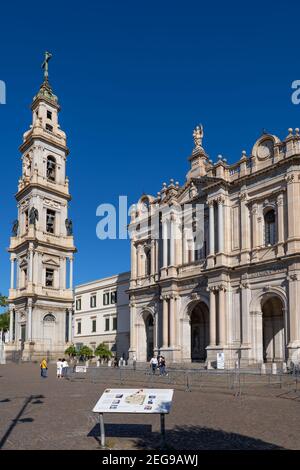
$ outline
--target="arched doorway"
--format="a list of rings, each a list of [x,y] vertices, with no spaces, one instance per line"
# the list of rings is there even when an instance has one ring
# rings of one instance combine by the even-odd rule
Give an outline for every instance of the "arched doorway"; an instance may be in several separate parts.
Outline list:
[[[147,356],[147,361],[148,361],[153,357],[154,343],[154,324],[153,317],[150,313],[145,320],[146,336],[146,342],[147,348],[146,346]]]
[[[285,324],[283,310],[283,305],[281,299],[277,295],[269,298],[262,303],[263,325],[263,360],[266,362],[284,361],[286,356],[285,349]]]
[[[193,309],[190,316],[191,322],[191,361],[205,361],[207,355],[206,348],[209,344],[209,312],[207,307],[204,302],[199,302]]]

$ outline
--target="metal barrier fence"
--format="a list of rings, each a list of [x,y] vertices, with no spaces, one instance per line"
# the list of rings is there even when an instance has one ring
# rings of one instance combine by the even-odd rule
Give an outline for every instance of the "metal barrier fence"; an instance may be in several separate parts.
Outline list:
[[[247,392],[251,392],[257,394],[268,394],[270,390],[276,389],[281,390],[288,394],[292,392],[298,394],[298,385],[300,378],[300,369],[295,368],[288,373],[280,369],[276,374],[268,373],[261,373],[257,370],[245,370],[241,369],[227,370],[183,369],[169,369],[166,375],[161,375],[157,372],[153,374],[149,368],[133,368],[129,366],[120,367],[116,368],[104,366],[98,367],[87,367],[85,373],[81,372],[75,372],[75,368],[69,367],[66,378],[72,381],[83,380],[96,384],[100,383],[110,386],[113,384],[117,384],[121,386],[128,385],[139,387],[158,388],[170,387],[188,392],[199,390],[204,391],[221,391],[232,394],[236,397],[240,397]]]

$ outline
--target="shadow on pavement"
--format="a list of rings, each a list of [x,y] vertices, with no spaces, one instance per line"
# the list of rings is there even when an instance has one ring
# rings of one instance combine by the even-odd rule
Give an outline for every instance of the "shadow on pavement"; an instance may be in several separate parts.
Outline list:
[[[173,429],[166,431],[166,442],[165,446],[161,446],[161,434],[158,432],[152,433],[151,436],[140,436],[135,442],[135,448],[140,449],[167,448],[175,450],[274,450],[283,448],[271,443],[265,442],[261,440],[247,436],[199,426],[178,426]]]
[[[29,417],[27,418],[21,418],[24,413],[29,405],[32,404],[40,404],[44,403],[41,399],[46,398],[42,395],[30,395],[30,396],[26,398],[22,407],[15,418],[13,419],[12,420],[10,425],[0,441],[0,449],[2,449],[10,435],[13,431],[17,424],[24,423],[30,423],[34,421],[34,419]],[[7,399],[6,399],[5,401],[11,401]]]

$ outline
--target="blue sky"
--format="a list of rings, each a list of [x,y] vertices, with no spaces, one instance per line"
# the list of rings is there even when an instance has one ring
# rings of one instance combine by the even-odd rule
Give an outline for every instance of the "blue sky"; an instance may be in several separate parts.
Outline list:
[[[67,2],[52,1],[50,7],[40,2],[7,2],[1,6],[0,51],[0,78],[7,84],[7,105],[0,105],[0,147],[1,169],[0,204],[0,292],[6,294],[9,286],[9,257],[7,251],[12,221],[16,218],[15,194],[21,169],[18,147],[31,119],[29,105],[42,80],[41,63],[45,49],[54,53],[50,65],[50,81],[61,102],[60,124],[67,133],[70,150],[67,173],[73,198],[70,208],[78,251],[75,262],[75,282],[80,283],[130,269],[129,245],[127,240],[99,241],[96,236],[96,207],[103,202],[116,204],[120,195],[127,195],[130,203],[134,203],[143,192],[155,194],[171,177],[183,184],[189,167],[187,159],[192,149],[192,130],[199,121],[204,125],[204,146],[213,160],[221,153],[231,162],[240,158],[243,148],[248,154],[263,128],[283,138],[287,135],[287,128],[300,126],[300,107],[291,103],[291,82],[300,78],[298,54],[300,4],[286,1],[280,5],[268,1],[252,2],[247,6],[241,2],[159,1],[115,1]]]

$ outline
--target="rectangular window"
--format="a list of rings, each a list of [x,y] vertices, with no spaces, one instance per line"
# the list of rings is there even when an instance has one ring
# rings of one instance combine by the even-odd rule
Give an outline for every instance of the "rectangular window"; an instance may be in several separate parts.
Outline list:
[[[91,308],[95,308],[96,306],[96,295],[92,295],[90,298],[90,306]]]
[[[113,291],[112,293],[111,291],[111,304],[116,304],[117,302],[117,291]]]
[[[81,334],[81,322],[78,321],[77,324],[77,334]]]
[[[53,126],[49,125],[51,124],[46,123],[46,130],[50,131],[51,133],[53,130]]]
[[[48,269],[47,267],[46,272],[46,283],[45,281],[46,287],[53,287],[54,285],[54,270],[52,269]]]
[[[47,119],[52,120],[52,112],[48,110],[47,111]]]
[[[76,310],[81,310],[81,298],[77,298],[79,299],[76,299]]]
[[[104,293],[103,296],[103,305],[108,305],[109,303],[109,293],[107,292],[108,293]]]
[[[105,321],[105,331],[109,331],[109,318],[106,318]]]
[[[92,322],[92,331],[93,333],[96,332],[96,319],[93,319]]]
[[[113,317],[113,330],[116,331],[117,329],[117,317]]]
[[[54,234],[55,230],[55,211],[48,209],[47,208],[46,217],[46,232],[53,234]]]

